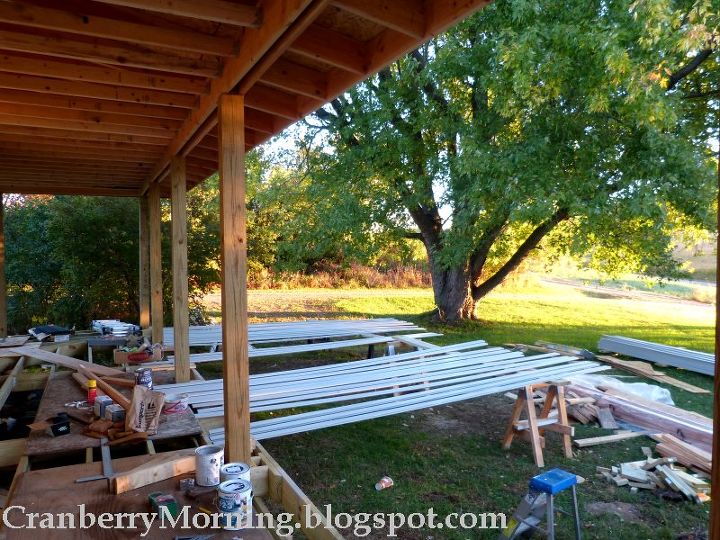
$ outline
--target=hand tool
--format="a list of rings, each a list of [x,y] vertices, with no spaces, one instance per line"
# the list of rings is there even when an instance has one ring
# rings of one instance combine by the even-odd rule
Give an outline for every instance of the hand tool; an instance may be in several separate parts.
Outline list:
[[[102,468],[102,474],[98,475],[80,478],[75,481],[77,483],[81,483],[105,479],[109,480],[115,475],[112,466],[112,462],[107,437],[101,437],[101,444]]]

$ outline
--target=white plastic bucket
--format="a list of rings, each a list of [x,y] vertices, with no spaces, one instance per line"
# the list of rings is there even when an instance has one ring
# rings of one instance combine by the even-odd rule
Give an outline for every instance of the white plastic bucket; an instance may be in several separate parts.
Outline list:
[[[221,512],[222,516],[221,522],[224,528],[228,530],[236,530],[249,527],[252,521],[252,484],[248,481],[235,479],[222,482],[217,489],[217,509]]]
[[[250,468],[247,464],[240,462],[235,462],[233,463],[227,463],[222,466],[220,472],[220,483],[231,480],[240,479],[251,483]]]
[[[220,470],[224,462],[224,451],[223,447],[214,445],[206,445],[197,448],[195,451],[196,471],[195,476],[196,484],[200,486],[217,486],[220,482]]]

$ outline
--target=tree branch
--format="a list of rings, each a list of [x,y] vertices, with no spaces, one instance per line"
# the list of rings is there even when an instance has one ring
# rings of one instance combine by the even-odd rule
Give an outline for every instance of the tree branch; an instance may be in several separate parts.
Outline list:
[[[685,65],[680,68],[670,75],[666,90],[671,90],[675,88],[678,83],[691,74],[708,58],[710,57],[714,49],[708,48],[700,50],[697,55]]]
[[[541,240],[561,222],[569,218],[568,210],[563,208],[556,211],[551,218],[538,226],[532,232],[504,265],[494,274],[481,284],[477,286],[472,286],[471,291],[473,299],[477,301],[501,283],[509,274],[515,270],[530,253],[534,249],[537,247]]]

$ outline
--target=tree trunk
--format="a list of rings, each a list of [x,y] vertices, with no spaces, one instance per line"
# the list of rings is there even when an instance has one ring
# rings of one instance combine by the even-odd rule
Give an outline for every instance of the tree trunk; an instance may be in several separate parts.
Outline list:
[[[469,271],[463,267],[455,267],[448,269],[440,269],[432,263],[434,269],[431,273],[435,301],[437,308],[436,319],[443,322],[457,322],[461,320],[475,318],[475,306],[476,302],[471,295],[471,283]]]

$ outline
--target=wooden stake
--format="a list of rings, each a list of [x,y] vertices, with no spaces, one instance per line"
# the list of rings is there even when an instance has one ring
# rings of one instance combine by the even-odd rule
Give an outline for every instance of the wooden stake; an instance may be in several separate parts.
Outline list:
[[[246,253],[245,151],[244,136],[244,96],[224,94],[220,97],[218,110],[219,132],[219,166],[221,210],[222,326],[225,427],[225,460],[231,462],[249,462],[251,454],[249,399],[249,368],[247,326]]]
[[[158,184],[153,184],[148,191],[149,221],[150,275],[152,339],[153,343],[161,343],[163,339],[163,297],[162,274],[161,219],[160,189]]]
[[[175,157],[171,162],[170,176],[171,180],[172,244],[173,300],[174,354],[176,383],[186,382],[190,380],[189,349],[189,319],[188,296],[188,266],[187,243],[187,213],[186,178],[185,157]]]
[[[139,306],[140,308],[139,321],[141,328],[145,329],[150,327],[150,261],[149,218],[149,204],[147,196],[139,197]]]

